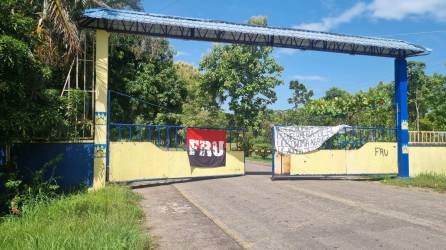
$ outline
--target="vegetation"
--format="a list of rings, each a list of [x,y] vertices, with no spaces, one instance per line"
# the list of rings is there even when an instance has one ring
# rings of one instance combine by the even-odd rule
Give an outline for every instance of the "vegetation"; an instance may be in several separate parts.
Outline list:
[[[55,158],[37,169],[29,169],[28,166],[24,167],[19,167],[11,161],[10,161],[0,169],[0,216],[8,212],[14,215],[20,215],[29,208],[29,206],[37,202],[42,202],[47,201],[56,197],[62,192],[57,182],[57,178],[54,174],[54,171],[63,155],[59,155]]]
[[[293,104],[295,109],[297,109],[300,105],[304,105],[308,103],[310,99],[314,94],[312,90],[307,90],[306,86],[304,84],[300,84],[298,80],[291,80],[289,84],[289,89],[294,91],[293,92],[293,97],[289,98],[288,101],[291,104]]]
[[[0,249],[20,250],[33,249],[132,249],[148,249],[151,245],[151,241],[142,225],[143,214],[138,204],[139,196],[127,188],[115,186],[108,186],[100,191],[88,193],[82,193],[44,202],[37,202],[33,204],[19,217],[15,216],[4,217],[0,224]]]
[[[446,192],[446,175],[437,174],[433,173],[423,173],[415,177],[406,179],[398,178],[386,178],[380,182],[385,184],[398,186],[405,187],[412,187],[429,188],[441,192]]]
[[[77,28],[73,22],[84,6],[89,6],[93,3],[89,1],[71,1],[51,0],[41,1],[19,0],[0,1],[0,16],[2,20],[0,26],[0,148],[15,141],[43,140],[48,141],[58,139],[75,139],[81,136],[80,130],[91,125],[92,121],[80,120],[82,97],[86,94],[77,89],[71,89],[70,95],[60,95],[64,81],[74,54],[78,53]],[[52,161],[39,168],[30,170],[28,166],[20,166],[15,163],[13,156],[7,163],[4,158],[0,160],[0,215],[6,213],[21,214],[28,203],[49,198],[53,198],[61,193],[57,184],[57,177],[53,175],[58,159]],[[133,0],[117,0],[109,3],[115,5],[132,6]]]
[[[223,46],[215,46],[209,54],[205,56],[200,64],[200,68],[203,72],[202,82],[201,86],[212,99],[215,106],[221,105],[227,100],[229,109],[233,114],[230,118],[232,124],[238,127],[245,128],[252,131],[257,135],[261,128],[262,121],[266,119],[267,107],[276,101],[277,97],[274,88],[283,82],[278,78],[283,69],[271,56],[272,48],[268,47],[261,47],[242,45],[227,45]],[[251,24],[261,25],[266,26],[267,22],[265,17],[255,17],[250,20]]]

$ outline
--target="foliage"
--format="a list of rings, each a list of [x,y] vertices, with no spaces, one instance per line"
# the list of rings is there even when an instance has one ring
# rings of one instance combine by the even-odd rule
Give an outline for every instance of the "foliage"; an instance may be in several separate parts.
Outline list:
[[[408,89],[409,115],[409,122],[412,128],[416,130],[428,130],[435,125],[438,125],[438,122],[433,122],[445,117],[441,115],[445,111],[444,100],[446,100],[445,89],[446,85],[445,84],[446,78],[437,74],[430,76],[426,75],[425,72],[426,64],[419,62],[408,62]],[[443,99],[443,102],[439,101]]]
[[[135,80],[128,82],[126,86],[127,92],[131,95],[157,105],[150,108],[150,112],[141,112],[144,110],[138,108],[140,103],[136,100],[131,100],[132,107],[131,111],[138,114],[135,119],[138,123],[142,123],[149,122],[171,124],[179,124],[179,118],[171,114],[180,114],[183,100],[186,98],[187,91],[182,81],[178,78],[173,65],[173,61],[171,58],[168,60],[161,60],[153,59],[143,65],[141,69],[137,74]]]
[[[293,97],[289,98],[288,101],[291,104],[293,104],[295,109],[297,109],[300,105],[304,105],[308,103],[310,99],[314,94],[312,90],[307,90],[307,89],[303,83],[300,83],[296,80],[291,80],[289,84],[289,89],[294,91],[293,92]]]
[[[350,93],[344,90],[340,89],[336,87],[331,87],[331,88],[327,90],[323,99],[328,100],[333,100],[336,98],[346,98],[350,96]]]
[[[254,144],[253,150],[254,149],[256,155],[259,155],[262,159],[266,159],[267,157],[267,156],[271,155],[271,143],[263,142],[265,143],[260,143]]]
[[[276,124],[322,125],[336,125],[343,124],[363,126],[392,127],[394,122],[393,119],[393,108],[392,104],[393,94],[393,84],[385,84],[381,82],[377,86],[365,91],[361,91],[353,95],[336,88],[329,89],[323,98],[309,100],[306,105],[298,109],[283,111],[275,114],[273,119]]]
[[[446,131],[446,75],[435,74],[429,78],[432,83],[430,87],[430,93],[426,99],[429,109],[424,118],[420,122],[422,125],[422,129],[427,130],[432,130],[430,129]]]
[[[4,213],[8,211],[13,214],[19,214],[26,210],[35,203],[53,198],[59,193],[59,187],[57,183],[57,178],[54,174],[58,164],[64,155],[59,155],[42,166],[35,169],[31,169],[23,166],[18,166],[11,161],[6,163],[5,165],[0,165],[0,214]]]
[[[43,4],[43,8],[41,17],[37,28],[37,32],[42,35],[50,32],[46,32],[45,28],[51,29],[54,33],[61,34],[65,43],[67,44],[68,54],[73,55],[81,52],[81,48],[79,39],[78,30],[75,24],[72,20],[74,18],[70,15],[75,12],[71,10],[77,7],[76,0],[74,5],[70,5],[71,1],[63,0],[45,0]],[[84,3],[85,1],[80,2]]]
[[[220,107],[213,106],[213,101],[210,96],[205,93],[201,87],[201,73],[195,68],[192,65],[181,62],[175,64],[176,71],[180,79],[185,83],[187,91],[187,97],[183,101],[181,120],[182,125],[197,127],[230,127],[227,121],[229,115],[223,112]]]
[[[151,241],[142,225],[143,213],[138,204],[140,197],[127,188],[115,186],[109,186],[96,192],[84,193],[63,197],[49,201],[36,203],[25,213],[18,217],[5,217],[0,224],[0,249],[118,249],[150,249]]]
[[[423,173],[411,178],[404,179],[398,178],[387,178],[381,181],[382,183],[392,185],[406,187],[412,187],[429,188],[441,192],[446,192],[446,175],[431,173]]]
[[[268,105],[274,103],[277,98],[274,88],[283,82],[278,78],[283,69],[271,56],[272,48],[266,47],[259,47],[243,45],[227,45],[223,46],[215,46],[209,54],[204,57],[200,64],[200,68],[203,72],[203,77],[202,88],[211,96],[215,106],[228,102],[229,110],[233,112],[233,122],[236,126],[251,129],[256,132],[259,131],[260,124],[263,116],[266,112]],[[251,21],[258,24],[258,19],[254,19],[257,21]]]
[[[166,40],[153,39],[132,35],[128,36],[118,35],[112,35],[110,39],[111,40],[110,67],[110,89],[126,93],[136,98],[135,99],[123,98],[111,98],[111,120],[115,122],[164,124],[176,124],[180,123],[180,114],[182,109],[183,101],[186,99],[187,91],[185,84],[177,74],[173,61],[173,51]]]
[[[26,138],[33,136],[41,135],[43,131],[47,131],[57,123],[61,121],[60,114],[57,110],[62,103],[55,93],[45,87],[51,76],[51,70],[36,60],[28,46],[23,42],[7,35],[0,35],[0,94],[1,98],[0,113],[2,113],[0,120],[0,141],[5,142],[9,142],[15,138]]]
[[[36,32],[42,39],[52,44],[55,40],[66,45],[63,47],[59,47],[54,51],[50,45],[47,55],[51,57],[61,54],[65,57],[70,57],[82,53],[79,36],[79,31],[75,22],[79,17],[83,9],[87,7],[122,8],[126,8],[136,10],[142,10],[142,6],[140,0],[77,0],[73,1],[65,0],[45,0],[37,6],[41,10],[36,31]],[[59,39],[60,35],[63,39]],[[57,53],[62,51],[62,53]]]

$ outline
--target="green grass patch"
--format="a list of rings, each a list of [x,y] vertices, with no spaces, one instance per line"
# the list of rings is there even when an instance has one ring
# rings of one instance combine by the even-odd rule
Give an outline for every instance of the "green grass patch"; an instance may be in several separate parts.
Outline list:
[[[406,187],[412,187],[429,188],[441,192],[446,192],[446,175],[431,173],[423,173],[415,177],[406,179],[402,178],[386,178],[381,181],[382,183],[392,185]]]
[[[139,196],[128,188],[116,186],[108,186],[104,189],[94,192],[77,194],[42,203],[35,204],[21,216],[9,217],[2,217],[0,223],[0,249],[18,249],[22,250],[35,249],[74,249],[78,250],[85,249],[149,249],[151,244],[148,234],[143,227],[143,213],[138,204]]]

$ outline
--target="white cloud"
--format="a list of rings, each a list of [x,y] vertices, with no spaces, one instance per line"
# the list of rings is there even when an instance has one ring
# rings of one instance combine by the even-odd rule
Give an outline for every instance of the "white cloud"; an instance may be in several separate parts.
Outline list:
[[[388,19],[401,20],[408,17],[415,16],[422,16],[424,15],[431,16],[439,20],[446,21],[446,0],[391,0],[393,1],[385,0],[375,0],[370,4],[369,4],[367,9],[373,17],[383,19]]]
[[[320,31],[329,31],[339,26],[339,25],[349,23],[355,18],[362,15],[366,15],[372,18],[390,20],[401,20],[408,17],[425,16],[432,17],[440,21],[446,21],[446,0],[374,0],[368,4],[361,2],[357,3],[337,16],[324,17],[320,22],[304,23],[294,26],[296,28]]]
[[[296,79],[302,81],[326,81],[327,79],[326,77],[318,75],[295,75],[291,78]]]
[[[367,7],[365,3],[359,2],[339,15],[340,16],[328,17],[323,18],[321,22],[305,23],[295,26],[294,27],[296,28],[312,30],[321,31],[328,31],[342,24],[350,22],[352,19],[362,14],[366,11]]]

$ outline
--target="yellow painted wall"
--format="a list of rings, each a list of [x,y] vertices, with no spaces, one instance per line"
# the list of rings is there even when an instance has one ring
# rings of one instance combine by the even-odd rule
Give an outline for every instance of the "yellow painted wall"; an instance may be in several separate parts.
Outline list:
[[[320,150],[315,152],[304,154],[291,154],[291,175],[304,174],[346,174],[346,161],[345,150]]]
[[[410,176],[415,176],[421,173],[428,173],[426,172],[441,174],[446,174],[446,146],[439,147],[429,146],[430,147],[420,146],[410,146],[409,149],[409,166]]]
[[[174,150],[166,151],[149,142],[110,142],[110,181],[124,181],[140,179],[165,178],[192,177],[208,176],[231,175],[240,175],[244,174],[244,156],[242,151],[227,151],[226,156],[226,166],[222,167],[190,167],[187,152],[182,150],[176,151]]]
[[[397,154],[396,143],[374,142],[372,143],[368,143],[359,149],[355,150],[321,150],[305,154],[295,154],[291,155],[291,175],[302,174],[354,174],[397,173]]]
[[[355,150],[346,150],[346,168],[348,174],[370,174],[381,173],[385,174],[396,173],[398,172],[397,149],[397,144],[389,142],[371,142],[373,143],[368,143],[359,149]]]
[[[321,150],[305,154],[295,155],[291,155],[291,175],[306,174],[371,174],[380,173],[382,174],[398,172],[397,161],[397,152],[396,143],[374,142],[366,144],[358,150]],[[419,174],[428,172],[442,174],[446,174],[446,147],[422,146],[409,146],[409,162],[410,176],[414,177]]]

